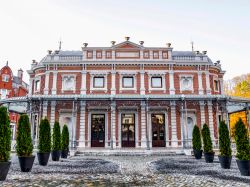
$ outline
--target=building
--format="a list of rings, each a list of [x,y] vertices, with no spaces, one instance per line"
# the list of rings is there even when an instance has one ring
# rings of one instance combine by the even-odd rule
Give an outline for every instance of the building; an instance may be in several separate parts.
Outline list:
[[[5,66],[0,70],[0,100],[2,100],[14,97],[26,96],[28,93],[28,85],[23,80],[23,70],[19,68],[17,76],[14,76],[11,69],[8,65],[8,61]],[[19,106],[17,105],[11,105],[13,106],[9,108],[9,112],[10,124],[12,132],[12,141],[13,139],[14,141],[16,132],[19,115],[18,110]]]
[[[55,121],[59,121],[61,126],[66,123],[69,127],[71,144],[79,149],[89,147],[121,148],[126,147],[144,148],[159,147],[190,147],[193,126],[196,124],[201,127],[204,123],[208,123],[215,145],[218,138],[218,124],[221,119],[228,120],[226,108],[227,100],[223,93],[223,76],[225,72],[221,68],[220,61],[213,63],[205,51],[174,51],[169,42],[165,47],[145,47],[143,40],[137,44],[130,41],[129,37],[125,37],[125,42],[117,43],[113,40],[110,47],[89,47],[87,42],[83,44],[82,50],[76,51],[67,51],[57,50],[53,52],[49,50],[47,55],[38,63],[34,60],[28,73],[30,77],[30,85],[29,94],[30,102],[29,109],[31,117],[34,140],[38,136],[38,125],[41,119],[45,117],[49,119],[52,127]]]

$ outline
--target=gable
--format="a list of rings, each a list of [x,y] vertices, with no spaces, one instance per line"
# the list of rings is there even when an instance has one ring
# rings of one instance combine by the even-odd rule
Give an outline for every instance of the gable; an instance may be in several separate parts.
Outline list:
[[[141,46],[135,43],[129,41],[125,41],[125,42],[120,43],[114,46],[114,48],[123,49],[140,49],[141,47]]]

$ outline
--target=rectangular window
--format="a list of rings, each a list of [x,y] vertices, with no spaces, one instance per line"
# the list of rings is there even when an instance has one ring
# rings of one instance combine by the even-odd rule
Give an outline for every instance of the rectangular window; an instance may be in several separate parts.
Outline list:
[[[88,51],[87,54],[88,59],[89,58],[93,58],[93,52],[92,51]]]
[[[152,77],[151,80],[151,87],[154,88],[162,88],[162,77]]]
[[[214,80],[214,87],[215,91],[219,91],[219,84],[218,80]]]
[[[134,78],[132,77],[123,77],[122,82],[122,87],[125,88],[133,88],[134,86]]]
[[[98,58],[102,58],[102,52],[101,51],[97,51],[96,55],[97,57]]]
[[[111,58],[111,51],[107,51],[106,54],[106,58]]]
[[[168,57],[168,55],[167,51],[163,51],[162,53],[162,57],[165,59],[169,58]]]
[[[1,92],[1,99],[6,99],[7,95],[7,90],[6,89],[2,89]]]
[[[40,80],[36,80],[35,83],[35,91],[41,90],[40,89]]]
[[[96,88],[104,88],[104,77],[94,77],[93,80],[93,87]]]
[[[146,51],[144,53],[144,58],[149,58],[149,53],[150,52]]]
[[[3,75],[2,77],[2,81],[5,82],[9,82],[9,75]]]
[[[159,54],[158,51],[154,51],[153,54],[153,58],[159,58]]]

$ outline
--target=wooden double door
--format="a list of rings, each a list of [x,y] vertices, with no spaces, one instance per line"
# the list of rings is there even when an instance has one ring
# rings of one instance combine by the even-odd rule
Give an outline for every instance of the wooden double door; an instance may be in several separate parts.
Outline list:
[[[121,123],[122,129],[121,127],[122,135],[122,147],[135,147],[135,114],[121,114]]]
[[[153,114],[151,115],[152,129],[152,147],[165,147],[166,143],[165,145],[165,114]]]
[[[91,117],[91,147],[104,147],[105,145],[105,114],[92,114]]]

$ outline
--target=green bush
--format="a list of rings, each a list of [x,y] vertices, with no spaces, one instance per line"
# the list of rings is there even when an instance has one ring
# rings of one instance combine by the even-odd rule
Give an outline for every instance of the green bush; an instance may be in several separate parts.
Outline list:
[[[55,122],[54,125],[53,131],[52,150],[56,151],[61,150],[61,135],[59,122]]]
[[[237,152],[236,157],[240,160],[250,160],[250,146],[247,134],[247,130],[241,118],[239,118],[235,125],[235,139]]]
[[[223,121],[221,121],[219,127],[219,145],[220,155],[223,156],[230,156],[232,155],[231,144],[229,135],[229,131],[225,122]]]
[[[192,141],[193,149],[196,150],[201,150],[202,146],[200,131],[199,127],[196,125],[195,125],[193,129],[192,136]]]
[[[8,112],[6,107],[0,107],[0,162],[5,162],[9,161],[10,157],[11,145],[11,137],[10,122]]]
[[[65,125],[63,126],[62,135],[61,142],[62,150],[64,150],[68,149],[69,145],[69,133],[67,125]]]
[[[19,120],[18,123],[17,135],[16,142],[17,143],[16,147],[16,151],[18,156],[31,156],[33,151],[33,147],[31,134],[31,130],[29,120],[29,118],[27,114],[22,114],[24,115],[21,115]]]
[[[48,119],[44,118],[46,119],[42,119],[39,127],[39,143],[38,145],[39,153],[47,153],[51,151],[51,131],[50,124],[48,120]]]
[[[207,124],[204,124],[202,130],[202,135],[203,141],[204,147],[203,145],[204,149],[204,152],[207,153],[211,153],[213,152],[212,141],[211,139],[209,127],[208,128]]]

